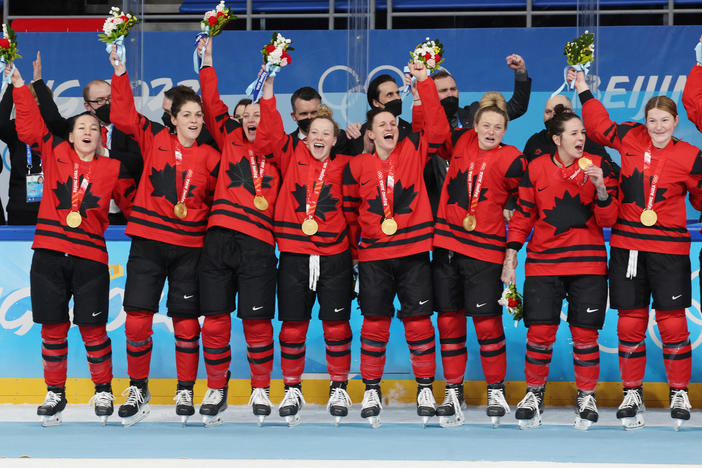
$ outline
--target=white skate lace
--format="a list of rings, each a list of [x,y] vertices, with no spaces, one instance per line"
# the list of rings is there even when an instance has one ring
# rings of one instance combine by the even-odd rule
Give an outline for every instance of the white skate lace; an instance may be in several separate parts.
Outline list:
[[[105,407],[110,406],[115,399],[114,395],[110,392],[103,391],[105,392],[98,392],[94,394],[89,401],[89,406],[100,407]]]
[[[347,392],[342,387],[338,387],[333,389],[328,401],[327,406],[327,410],[333,406],[342,406],[346,408],[350,408],[351,404],[351,399]]]
[[[540,415],[539,400],[535,393],[531,391],[529,391],[522,400],[518,403],[517,408],[526,408],[534,411],[536,415]]]
[[[285,391],[284,397],[279,406],[279,408],[290,406],[298,405],[301,407],[306,403],[300,389],[296,387],[288,387]]]
[[[144,403],[145,401],[144,395],[142,393],[140,388],[135,386],[130,386],[120,395],[124,396],[128,396],[124,404],[132,406],[138,406]]]
[[[202,405],[218,405],[222,400],[224,396],[224,389],[208,389],[202,401]]]
[[[362,401],[362,410],[367,408],[376,406],[381,409],[383,408],[380,400],[379,395],[376,389],[369,389],[364,392],[364,397]]]
[[[578,398],[578,412],[579,414],[586,410],[589,410],[597,413],[598,411],[596,405],[596,400],[592,394],[586,394]]]
[[[488,406],[499,406],[505,409],[506,413],[510,413],[510,408],[505,398],[504,393],[502,389],[496,388],[497,389],[488,388]]]
[[[193,391],[185,389],[179,389],[173,399],[177,405],[193,406]]]
[[[436,404],[431,388],[427,387],[422,388],[417,396],[417,403],[418,407],[430,407],[436,409]]]
[[[61,399],[61,394],[56,393],[52,391],[48,391],[48,392],[42,405],[43,406],[48,406],[53,407],[59,404],[62,398]]]
[[[678,390],[673,393],[671,400],[670,409],[684,409],[688,411],[692,409],[691,405],[689,401],[688,392],[684,390]]]
[[[259,405],[265,405],[269,407],[272,406],[269,396],[265,388],[253,388],[250,398],[248,402],[248,406]]]
[[[631,389],[626,391],[624,398],[618,409],[622,409],[626,407],[632,407],[639,408],[643,406],[643,401],[642,403],[641,397],[637,389]]]

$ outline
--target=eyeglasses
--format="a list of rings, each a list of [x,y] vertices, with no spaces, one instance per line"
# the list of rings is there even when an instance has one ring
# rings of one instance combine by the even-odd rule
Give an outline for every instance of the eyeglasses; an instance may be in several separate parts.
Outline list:
[[[101,97],[95,100],[86,100],[86,102],[100,106],[107,104],[111,102],[111,96],[106,96],[108,97]]]

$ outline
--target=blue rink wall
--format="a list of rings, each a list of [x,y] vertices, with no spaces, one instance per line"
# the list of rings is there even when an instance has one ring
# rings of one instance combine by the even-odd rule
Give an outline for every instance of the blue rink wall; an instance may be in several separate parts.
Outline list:
[[[511,95],[514,74],[505,65],[505,56],[515,52],[523,56],[533,83],[529,112],[509,125],[505,141],[521,148],[531,134],[543,128],[543,104],[561,83],[564,64],[563,45],[576,35],[575,28],[524,29],[416,30],[370,31],[369,75],[358,77],[366,85],[378,73],[399,73],[408,58],[408,51],[426,37],[438,37],[446,47],[445,66],[456,78],[462,106],[478,99],[488,89]],[[600,28],[598,49],[599,67],[599,96],[616,121],[642,120],[642,109],[650,95],[667,94],[679,104],[680,124],[676,136],[702,147],[702,136],[687,119],[680,100],[686,76],[694,61],[693,48],[702,31],[700,26]],[[29,285],[32,229],[0,228],[0,255],[2,271],[0,285],[0,401],[22,402],[26,382],[38,383],[42,375],[39,326],[32,324]],[[292,130],[289,96],[297,88],[308,84],[317,88],[341,125],[362,120],[367,106],[364,95],[348,93],[350,72],[346,67],[347,31],[279,31],[294,41],[293,63],[279,73],[275,86],[287,130]],[[18,40],[24,58],[16,63],[26,78],[31,77],[31,60],[41,48],[44,79],[52,89],[64,117],[83,111],[81,89],[92,79],[112,76],[104,47],[93,33],[21,33]],[[193,32],[149,32],[144,34],[143,79],[137,86],[142,90],[141,111],[152,119],[160,120],[162,95],[165,90],[180,83],[200,88],[192,66]],[[219,92],[231,107],[239,100],[260,66],[260,47],[270,39],[270,31],[227,31],[215,39],[215,64],[219,77]],[[113,342],[114,377],[127,377],[124,330],[125,313],[121,309],[129,242],[118,227],[108,229],[108,248],[112,278],[108,332]],[[693,306],[687,311],[693,349],[693,383],[702,381],[702,360],[698,349],[702,339],[702,319],[698,278],[700,241],[698,226],[692,231]],[[175,373],[172,327],[165,314],[165,293],[161,313],[156,316],[151,376],[155,379],[174,379]],[[401,324],[394,320],[387,358],[386,379],[403,381],[412,379],[408,353]],[[610,309],[601,336],[601,382],[619,381],[616,347],[616,311]],[[505,314],[508,357],[507,380],[522,382],[526,330],[521,323],[515,328],[510,317]],[[565,325],[559,329],[549,381],[573,382],[572,357],[569,331]],[[320,321],[313,320],[308,336],[306,371],[310,378],[325,378],[324,345]],[[232,339],[232,379],[248,379],[249,372],[240,320],[234,320]],[[658,331],[652,322],[648,342],[647,382],[665,382]],[[87,379],[89,374],[78,330],[73,327],[69,336],[69,377]],[[475,336],[469,323],[467,381],[483,381]],[[354,332],[352,374],[359,373],[361,312],[355,307],[351,325]],[[2,145],[3,172],[0,178],[0,198],[6,203],[9,156]],[[411,96],[404,101],[404,118],[411,120]],[[272,378],[281,379],[278,350]],[[700,214],[688,206],[687,219],[697,219]],[[524,282],[521,252],[518,283]],[[618,161],[620,156],[611,150],[612,158]],[[437,378],[442,377],[439,359]],[[201,362],[200,377],[206,375]]]

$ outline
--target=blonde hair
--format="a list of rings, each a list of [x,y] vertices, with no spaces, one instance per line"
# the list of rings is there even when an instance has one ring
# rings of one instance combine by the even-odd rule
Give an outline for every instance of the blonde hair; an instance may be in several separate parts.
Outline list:
[[[334,136],[337,137],[340,132],[339,126],[338,125],[333,118],[333,113],[331,109],[327,106],[321,103],[317,111],[317,115],[311,120],[310,124],[318,119],[323,119],[327,120],[332,123],[333,127]]]
[[[479,102],[479,108],[474,117],[474,125],[478,123],[485,112],[494,112],[500,115],[504,118],[506,128],[509,120],[507,112],[507,107],[505,98],[501,93],[494,91],[489,91],[483,95]]]

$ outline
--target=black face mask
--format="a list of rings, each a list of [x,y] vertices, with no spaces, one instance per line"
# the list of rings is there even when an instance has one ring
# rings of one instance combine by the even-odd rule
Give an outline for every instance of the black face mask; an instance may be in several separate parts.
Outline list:
[[[452,96],[448,96],[440,101],[448,119],[450,119],[456,114],[459,105],[459,101],[457,97]]]
[[[300,131],[301,131],[306,135],[308,134],[310,127],[311,124],[312,118],[307,118],[303,119],[297,120],[297,124]]]
[[[396,117],[402,114],[402,101],[401,99],[397,99],[386,102],[384,105],[384,110],[385,110],[391,113]]]
[[[170,114],[164,111],[162,115],[162,121],[165,127],[166,127],[170,130],[168,131],[174,132],[175,130],[175,126],[172,122]]]
[[[106,104],[94,110],[96,115],[100,120],[101,121],[106,124],[110,124],[110,104]]]

